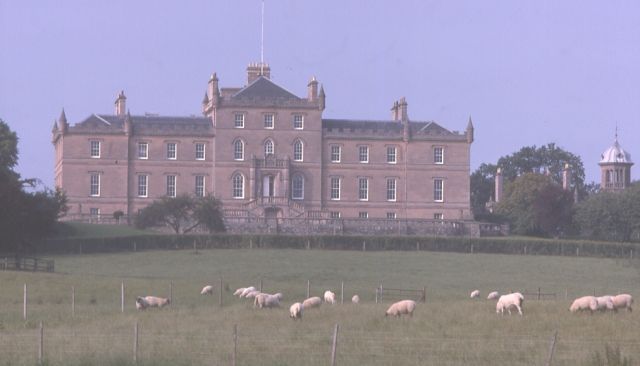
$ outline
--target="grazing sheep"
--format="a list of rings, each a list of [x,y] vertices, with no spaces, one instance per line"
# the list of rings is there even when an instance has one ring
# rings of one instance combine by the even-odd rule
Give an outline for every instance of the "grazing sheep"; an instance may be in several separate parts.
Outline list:
[[[614,307],[614,311],[618,312],[617,311],[617,310],[622,308],[626,308],[628,312],[632,311],[633,298],[631,295],[627,294],[619,294],[617,295],[612,297],[612,299]]]
[[[322,300],[320,297],[311,297],[305,300],[304,300],[302,304],[304,309],[309,309],[321,306]]]
[[[612,296],[608,295],[603,295],[605,296],[596,297],[597,309],[597,310],[602,311],[610,310],[612,311],[615,309],[614,304],[612,300]]]
[[[496,305],[496,313],[503,315],[506,309],[511,316],[511,308],[514,307],[516,308],[521,316],[523,315],[522,310],[524,299],[523,295],[518,292],[509,294],[500,296],[500,297]]]
[[[213,293],[213,287],[214,286],[208,285],[202,288],[200,295],[212,295]]]
[[[257,290],[255,290],[248,292],[244,297],[248,299],[254,298],[259,295],[262,294],[261,292]]]
[[[281,293],[273,294],[267,294],[261,293],[256,296],[254,302],[254,307],[263,308],[271,308],[280,306],[280,301],[283,297]]]
[[[245,289],[247,289],[243,287],[241,288],[236,289],[234,293],[232,294],[235,296],[240,296]]]
[[[242,298],[246,296],[249,293],[253,291],[256,291],[256,288],[252,286],[246,288],[240,293],[239,297]]]
[[[324,301],[329,303],[333,305],[336,304],[336,294],[328,290],[324,292]]]
[[[476,298],[480,296],[480,292],[479,290],[475,290],[471,292],[470,297],[471,298]]]
[[[389,315],[399,317],[404,314],[408,314],[411,318],[416,306],[416,302],[412,300],[403,300],[393,304],[389,307],[385,313],[385,317]]]
[[[360,300],[359,296],[357,294],[352,297],[352,303],[355,304],[359,304]]]
[[[488,301],[489,300],[497,299],[499,297],[499,293],[496,291],[492,291],[494,292],[489,293],[487,297]]]
[[[588,311],[592,312],[598,309],[598,305],[597,300],[594,296],[584,296],[574,300],[572,304],[568,310],[573,313],[580,311],[580,312],[584,311]]]
[[[155,307],[161,308],[165,306],[170,304],[170,298],[164,298],[152,296],[147,296],[145,297],[136,297],[136,308],[139,310],[145,310],[146,308]]]
[[[294,319],[294,320],[299,319],[301,319],[303,314],[303,305],[299,302],[295,302],[297,303],[292,304],[289,310],[290,310],[290,317]]]

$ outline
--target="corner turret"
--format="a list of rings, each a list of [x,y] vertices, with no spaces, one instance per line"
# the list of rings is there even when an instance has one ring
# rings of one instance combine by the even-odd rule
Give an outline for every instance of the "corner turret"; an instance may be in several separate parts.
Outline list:
[[[474,139],[474,127],[472,122],[471,115],[469,118],[468,125],[467,125],[465,133],[466,133],[467,141],[469,144],[473,143]]]
[[[324,90],[322,85],[320,86],[319,97],[319,110],[323,111],[325,109],[326,103],[326,98]]]

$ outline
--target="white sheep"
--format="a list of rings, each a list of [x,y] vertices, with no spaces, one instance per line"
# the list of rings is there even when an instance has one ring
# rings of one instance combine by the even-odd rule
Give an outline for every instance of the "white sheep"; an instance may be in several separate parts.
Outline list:
[[[254,298],[259,295],[262,294],[261,292],[257,290],[255,290],[248,292],[244,297],[248,299]]]
[[[139,310],[145,310],[146,308],[155,307],[161,308],[165,306],[170,304],[170,299],[166,298],[151,296],[144,297],[136,297],[136,308]]]
[[[580,311],[580,312],[584,311],[588,311],[592,312],[598,309],[597,299],[593,296],[584,296],[574,300],[572,304],[568,310],[573,313]]]
[[[632,311],[633,298],[631,295],[627,294],[619,294],[617,295],[612,297],[612,299],[614,307],[614,311],[618,312],[617,311],[617,310],[622,308],[626,308],[628,312]]]
[[[246,288],[240,293],[239,297],[242,298],[246,296],[249,293],[256,290],[256,288],[252,286]]]
[[[472,291],[470,294],[470,298],[476,298],[480,296],[480,291],[476,289],[477,290]]]
[[[294,320],[302,318],[304,306],[299,302],[295,302],[297,303],[292,304],[289,309],[290,313],[290,317],[294,319]]]
[[[261,293],[256,296],[254,302],[254,307],[263,308],[271,308],[280,306],[280,301],[283,297],[282,293],[273,294],[269,294]]]
[[[596,296],[597,310],[602,311],[610,310],[612,311],[615,309],[614,304],[612,300],[612,296],[610,295],[606,295],[597,297]]]
[[[213,287],[214,286],[208,285],[202,288],[200,295],[212,295],[213,293]]]
[[[490,300],[497,299],[499,297],[499,293],[497,291],[493,291],[488,294],[487,299]]]
[[[408,314],[411,318],[416,306],[416,302],[412,300],[402,300],[391,305],[385,312],[385,316],[394,316],[399,317],[404,314]]]
[[[324,294],[324,301],[333,305],[336,304],[336,294],[331,291],[327,290]]]
[[[309,309],[313,308],[318,307],[322,304],[322,300],[321,298],[316,296],[317,297],[311,297],[305,300],[304,300],[302,304],[304,309]]]
[[[241,287],[241,288],[236,289],[234,293],[232,294],[235,296],[240,296],[245,289],[246,289],[245,287]]]
[[[354,294],[351,300],[353,304],[359,304],[360,300],[359,296],[356,294],[355,296]]]
[[[518,292],[509,294],[500,296],[500,297],[496,305],[496,313],[503,315],[506,309],[511,316],[511,308],[514,307],[516,308],[521,316],[523,315],[522,308],[524,300],[524,296]]]

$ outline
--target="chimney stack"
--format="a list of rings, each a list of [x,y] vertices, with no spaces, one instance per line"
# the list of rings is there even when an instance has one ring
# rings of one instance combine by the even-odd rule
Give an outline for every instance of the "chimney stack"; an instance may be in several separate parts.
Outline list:
[[[264,63],[250,63],[247,68],[248,84],[250,84],[261,76],[264,76],[265,78],[270,79],[270,68],[268,64]]]
[[[115,112],[116,116],[121,117],[125,116],[126,112],[126,97],[123,90],[118,95],[116,100],[115,103]]]
[[[404,96],[400,100],[398,105],[399,109],[399,116],[401,121],[404,122],[408,122],[407,103]]]
[[[308,101],[313,102],[317,101],[318,97],[318,82],[315,77],[314,75],[308,84]]]

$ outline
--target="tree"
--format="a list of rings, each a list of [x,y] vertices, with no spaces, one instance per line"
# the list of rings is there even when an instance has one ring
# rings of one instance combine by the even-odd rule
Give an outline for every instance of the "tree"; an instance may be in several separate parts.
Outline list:
[[[540,174],[528,173],[517,178],[505,187],[504,199],[498,203],[496,211],[500,215],[504,216],[510,223],[512,232],[525,235],[558,235],[570,228],[572,212],[572,198],[571,193],[564,190],[559,186],[548,176]]]
[[[225,231],[224,224],[222,218],[221,205],[220,201],[215,198],[210,196],[201,198],[195,198],[184,194],[176,197],[164,197],[154,202],[142,210],[135,218],[135,226],[139,228],[145,228],[163,226],[168,226],[177,234],[185,234],[190,232],[200,226],[211,232]]]
[[[58,217],[66,211],[66,197],[62,191],[45,189],[40,191],[25,192],[24,188],[28,186],[33,189],[37,187],[38,179],[21,179],[20,175],[13,170],[18,160],[18,137],[1,118],[0,120],[0,204],[2,208],[0,212],[0,251],[13,251],[18,252],[26,250],[25,243],[39,239],[51,233]]]
[[[489,164],[482,164],[471,176],[471,197],[472,209],[476,217],[481,217],[485,213],[485,205],[491,199],[494,186],[494,180],[497,167],[501,168],[505,186],[510,182],[514,181],[517,177],[527,173],[540,173],[547,172],[553,181],[558,184],[562,184],[562,174],[565,164],[570,164],[573,183],[573,187],[577,188],[580,197],[585,197],[587,193],[584,182],[585,177],[584,168],[581,158],[558,147],[553,143],[549,143],[540,147],[533,146],[521,148],[518,152],[499,158],[497,165]]]

